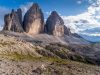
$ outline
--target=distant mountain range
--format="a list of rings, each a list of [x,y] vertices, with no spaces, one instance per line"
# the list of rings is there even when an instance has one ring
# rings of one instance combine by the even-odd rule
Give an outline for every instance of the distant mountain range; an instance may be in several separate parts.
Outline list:
[[[92,42],[100,42],[100,36],[91,36],[80,34],[80,36],[81,36],[87,40],[91,41]]]
[[[100,42],[100,27],[97,25],[93,24],[87,20],[83,19],[81,19],[81,17],[77,19],[75,18],[77,17],[69,17],[65,20],[66,22],[66,26],[68,26],[72,28],[71,30],[72,32],[76,32],[80,35],[86,39],[90,41],[96,42]],[[73,31],[73,29],[74,29],[74,30]]]

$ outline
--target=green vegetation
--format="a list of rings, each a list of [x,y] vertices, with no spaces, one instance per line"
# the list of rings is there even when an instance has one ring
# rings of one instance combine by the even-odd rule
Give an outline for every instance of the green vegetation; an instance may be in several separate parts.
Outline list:
[[[79,54],[76,53],[70,50],[69,49],[67,46],[59,44],[53,44],[46,46],[46,48],[45,49],[53,53],[59,57],[63,59],[71,60],[76,61],[87,63],[87,62],[84,57]]]
[[[67,64],[67,62],[68,60],[57,58],[43,57],[36,57],[29,54],[25,55],[21,54],[19,54],[16,52],[12,53],[6,54],[0,54],[0,58],[4,58],[9,59],[15,61],[25,61],[23,60],[35,61],[39,60],[40,61],[48,61],[60,64]]]
[[[13,42],[0,42],[0,46],[8,46],[16,44]]]
[[[19,54],[16,52],[12,52],[14,53],[1,54],[0,55],[1,59],[2,58],[10,59],[15,61],[28,60],[32,60],[36,58],[36,57],[31,56],[33,55],[27,54],[28,55]]]

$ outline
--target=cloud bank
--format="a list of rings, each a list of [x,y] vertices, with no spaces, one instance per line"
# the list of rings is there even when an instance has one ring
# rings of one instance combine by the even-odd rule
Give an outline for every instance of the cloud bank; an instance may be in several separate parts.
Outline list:
[[[71,31],[74,33],[75,32],[81,34],[83,34],[93,36],[100,36],[100,31],[95,30],[98,29],[96,28],[100,29],[100,0],[89,0],[87,1],[91,4],[90,5],[87,10],[88,11],[84,12],[81,14],[74,16],[63,16],[62,14],[62,18],[64,19],[65,24],[67,27],[71,27]],[[91,33],[91,30],[94,30],[94,32],[92,31]],[[88,31],[88,32],[85,31],[89,30]]]

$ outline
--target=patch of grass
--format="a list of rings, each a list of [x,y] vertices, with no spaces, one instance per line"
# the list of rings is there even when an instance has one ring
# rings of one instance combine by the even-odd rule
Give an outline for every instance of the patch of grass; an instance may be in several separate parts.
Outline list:
[[[14,52],[12,53],[4,54],[0,54],[0,58],[8,59],[12,60],[17,61],[29,60],[33,61],[37,60],[42,61],[48,61],[58,63],[65,63],[67,62],[63,59],[58,58],[54,57],[56,58],[51,57],[53,58],[47,57],[37,57],[33,55],[28,54],[26,55],[16,53],[18,52]]]
[[[57,64],[57,66],[66,65],[76,65],[84,68],[87,68],[91,66],[93,67],[94,66],[95,68],[95,65],[83,63],[82,62],[78,62],[69,60],[57,58],[43,57],[36,57],[29,54],[25,55],[19,54],[15,52],[14,53],[6,54],[5,55],[1,54],[0,55],[0,59],[2,57],[4,59],[8,59],[8,60],[20,62],[21,61],[30,61],[35,62],[33,61],[46,62],[51,62],[51,66],[53,63],[56,67]],[[48,71],[47,73],[49,73]],[[86,67],[84,67],[84,66],[85,66]]]
[[[16,53],[18,52],[12,52],[14,53],[1,54],[0,55],[1,58],[8,59],[16,61],[27,60],[36,60],[34,59],[38,58],[33,55],[27,54],[28,55],[20,54]]]
[[[8,46],[16,44],[13,42],[0,42],[0,45],[4,46]]]

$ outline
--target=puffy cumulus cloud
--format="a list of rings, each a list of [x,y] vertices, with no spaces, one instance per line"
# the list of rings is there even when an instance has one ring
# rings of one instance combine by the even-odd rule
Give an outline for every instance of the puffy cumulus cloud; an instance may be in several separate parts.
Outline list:
[[[100,0],[89,0],[90,5],[91,4],[88,8],[87,11],[75,16],[62,16],[63,20],[64,18],[65,24],[65,25],[71,28],[72,32],[75,32],[81,34],[79,33],[84,34],[84,31],[88,29],[88,30],[91,29],[95,28],[100,27]],[[91,35],[94,34],[92,35],[97,34],[94,36],[100,36],[100,35],[95,33],[92,33],[88,35]],[[98,33],[100,33],[99,31]]]

